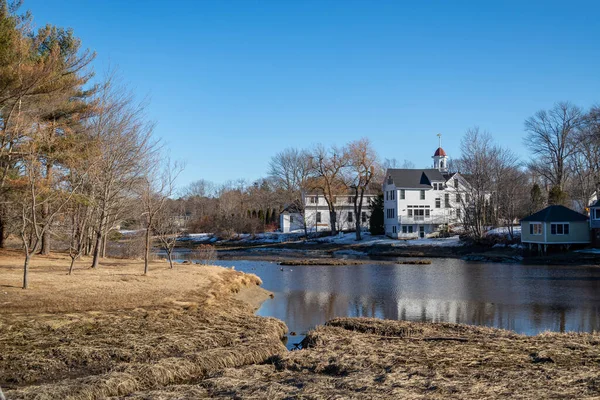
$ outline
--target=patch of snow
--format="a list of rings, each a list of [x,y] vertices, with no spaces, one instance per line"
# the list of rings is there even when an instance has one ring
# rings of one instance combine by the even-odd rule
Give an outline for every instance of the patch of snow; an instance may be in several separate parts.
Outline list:
[[[492,229],[491,229],[486,233],[487,235],[502,236],[509,236],[509,228],[507,227],[500,227]],[[511,229],[513,229],[513,233],[515,237],[520,237],[521,235],[521,226],[515,226]]]
[[[596,248],[589,248],[591,249],[587,249],[575,250],[575,252],[581,253],[596,254],[600,254],[600,249]]]
[[[137,230],[119,230],[118,232],[122,234],[123,235],[134,235],[138,233],[143,232],[143,230],[141,229]]]

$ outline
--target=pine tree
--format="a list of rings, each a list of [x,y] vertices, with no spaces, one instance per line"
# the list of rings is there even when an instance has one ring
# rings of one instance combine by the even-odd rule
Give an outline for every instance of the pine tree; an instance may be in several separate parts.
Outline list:
[[[379,194],[374,200],[370,201],[370,205],[372,208],[372,212],[370,216],[369,223],[369,230],[372,235],[381,235],[385,234],[384,217],[384,201],[383,194]]]

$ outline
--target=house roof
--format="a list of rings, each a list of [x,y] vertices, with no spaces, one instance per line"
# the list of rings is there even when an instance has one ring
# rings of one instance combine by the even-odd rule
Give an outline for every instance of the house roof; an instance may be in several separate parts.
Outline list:
[[[547,222],[566,222],[587,221],[588,217],[561,205],[553,205],[548,207],[521,220],[522,221]]]
[[[434,157],[439,156],[447,156],[446,152],[440,147],[435,151],[434,156]]]
[[[425,189],[433,187],[431,186],[432,181],[446,181],[438,169],[388,169],[386,173],[387,178],[392,180],[396,187],[403,188],[421,188]]]
[[[600,200],[596,200],[590,207],[600,207]]]

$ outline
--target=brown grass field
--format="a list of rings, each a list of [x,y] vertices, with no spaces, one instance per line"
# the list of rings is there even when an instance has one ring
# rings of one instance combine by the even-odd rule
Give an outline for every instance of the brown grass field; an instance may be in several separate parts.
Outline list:
[[[21,266],[18,253],[0,252],[0,384],[8,399],[152,399],[165,400],[210,398],[235,399],[500,399],[600,399],[600,334],[550,333],[529,337],[498,329],[460,325],[340,318],[309,332],[304,342],[305,350],[288,352],[280,341],[287,329],[281,321],[254,316],[254,308],[245,301],[257,304],[269,294],[256,286],[261,283],[257,277],[218,267],[179,265],[169,271],[167,262],[153,262],[148,276],[142,276],[142,261],[105,260],[97,271],[86,268],[90,260],[83,260],[72,276],[66,275],[68,262],[65,256],[36,257],[31,273],[31,288],[25,291],[20,288]]]

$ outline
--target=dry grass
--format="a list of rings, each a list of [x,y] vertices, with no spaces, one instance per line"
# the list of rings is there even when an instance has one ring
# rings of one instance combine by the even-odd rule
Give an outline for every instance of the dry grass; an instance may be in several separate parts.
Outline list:
[[[287,351],[280,340],[287,329],[281,321],[254,316],[252,307],[234,299],[233,295],[243,289],[261,284],[258,277],[223,268],[191,265],[169,270],[166,263],[153,263],[149,277],[141,275],[142,265],[140,261],[113,260],[104,262],[99,270],[80,269],[72,276],[65,275],[66,260],[62,257],[38,258],[31,272],[33,285],[25,291],[12,286],[18,272],[11,255],[5,253],[0,256],[0,277],[9,285],[2,288],[3,306],[0,316],[0,383],[8,399],[99,399],[114,396],[124,396],[136,391],[155,389],[169,385],[196,382],[208,374],[221,369],[262,362],[276,354]]]
[[[106,261],[98,271],[80,269],[72,276],[65,276],[67,261],[62,257],[38,258],[32,272],[32,289],[26,291],[13,287],[21,274],[13,254],[0,253],[3,303],[0,314],[0,383],[8,399],[157,399],[162,400],[211,398],[402,399],[595,398],[600,397],[600,334],[548,334],[529,337],[497,329],[450,324],[437,324],[342,318],[333,320],[309,333],[303,343],[307,349],[288,353],[280,340],[287,330],[282,321],[254,316],[252,306],[235,299],[247,297],[246,289],[261,283],[257,277],[222,268],[187,265],[168,271],[166,263],[153,263],[150,276],[141,276],[141,261]]]
[[[144,392],[136,394],[135,399],[191,399],[194,390],[213,398],[324,399],[491,399],[598,398],[600,394],[600,336],[587,334],[545,334],[529,337],[497,329],[450,324],[438,324],[344,318],[335,320],[309,333],[306,342],[310,348],[274,357],[263,365],[254,365],[217,372],[196,385],[171,387],[168,391],[156,391],[148,398]]]

